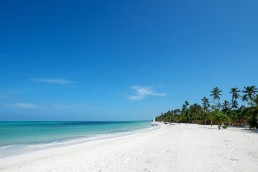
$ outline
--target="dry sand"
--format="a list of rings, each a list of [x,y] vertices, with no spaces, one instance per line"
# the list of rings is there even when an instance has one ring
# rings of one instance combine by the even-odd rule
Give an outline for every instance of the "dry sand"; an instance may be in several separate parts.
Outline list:
[[[63,147],[44,150],[25,154],[18,156],[0,159],[0,171],[7,172],[15,172],[17,171],[26,172],[101,172],[113,171],[115,172],[143,172],[147,171],[156,172],[169,172],[173,171],[185,172],[189,171],[198,172],[206,171],[210,172],[214,171],[227,172],[240,172],[244,171],[253,172],[258,172],[258,133],[240,128],[231,128],[224,130],[219,130],[214,126],[204,126],[192,124],[187,124],[165,125],[163,123],[160,129],[153,131],[114,138],[89,142],[80,144]]]

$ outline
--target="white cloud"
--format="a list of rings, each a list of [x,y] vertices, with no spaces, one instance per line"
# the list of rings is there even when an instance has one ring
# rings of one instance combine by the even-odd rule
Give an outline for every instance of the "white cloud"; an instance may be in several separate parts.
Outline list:
[[[74,108],[83,106],[83,104],[57,104],[52,107],[60,109],[70,108]]]
[[[74,81],[64,79],[58,78],[36,78],[38,79],[33,79],[31,80],[43,83],[56,84],[64,85],[68,85],[74,83]]]
[[[28,103],[13,103],[15,104],[11,104],[11,107],[17,108],[30,109],[34,109],[38,108],[38,106],[34,104]]]
[[[148,96],[166,96],[166,93],[159,93],[152,89],[148,87],[140,86],[132,86],[131,89],[134,90],[134,94],[133,95],[129,95],[128,98],[131,100],[139,100],[143,99]]]

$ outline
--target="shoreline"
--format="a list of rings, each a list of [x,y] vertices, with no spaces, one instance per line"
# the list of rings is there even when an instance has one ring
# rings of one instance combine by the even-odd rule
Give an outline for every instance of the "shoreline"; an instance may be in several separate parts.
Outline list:
[[[217,130],[217,126],[205,126],[193,124],[179,124],[171,125],[160,124],[161,126],[159,129],[147,132],[100,140],[83,143],[64,147],[53,148],[41,151],[25,154],[19,156],[0,159],[0,171],[7,172],[61,171],[73,172],[88,171],[124,171],[122,172],[159,171],[166,172],[171,170],[180,172],[189,171],[227,171],[232,172],[248,170],[250,172],[256,172],[258,169],[257,165],[258,159],[258,134],[253,132],[247,132],[237,128],[221,130]]]
[[[0,159],[19,155],[37,151],[53,148],[67,146],[98,140],[108,139],[111,138],[124,136],[133,134],[146,132],[158,129],[159,127],[157,126],[153,127],[150,122],[149,124],[150,125],[143,128],[129,130],[121,131],[116,131],[108,133],[104,133],[100,132],[101,133],[95,133],[91,135],[82,136],[68,137],[63,139],[59,139],[41,142],[32,143],[24,144],[13,144],[5,145],[0,147]]]
[[[7,168],[12,165],[16,165],[24,162],[31,161],[43,158],[47,158],[53,156],[69,153],[75,151],[77,151],[83,147],[91,146],[104,143],[105,142],[113,141],[118,140],[121,138],[125,138],[124,139],[128,137],[151,132],[159,130],[162,128],[162,124],[158,124],[160,125],[155,127],[150,127],[142,129],[138,129],[130,131],[124,132],[120,132],[109,134],[113,136],[111,136],[94,138],[85,138],[78,142],[72,142],[72,143],[67,140],[70,143],[65,143],[61,145],[55,145],[51,147],[48,147],[44,148],[21,153],[20,154],[16,154],[3,157],[0,157],[0,170]],[[69,140],[72,141],[74,140]]]

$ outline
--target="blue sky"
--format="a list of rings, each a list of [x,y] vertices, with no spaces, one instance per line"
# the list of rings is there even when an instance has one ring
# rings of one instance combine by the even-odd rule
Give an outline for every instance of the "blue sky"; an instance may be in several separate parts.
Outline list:
[[[162,112],[181,106],[186,99],[191,103],[200,103],[203,96],[209,96],[212,88],[216,86],[223,90],[222,100],[229,99],[229,88],[234,87],[242,88],[248,85],[258,85],[257,69],[258,63],[258,0],[219,0],[215,1],[205,0],[189,0],[131,1],[43,1],[0,1],[0,120],[128,120],[151,119]]]

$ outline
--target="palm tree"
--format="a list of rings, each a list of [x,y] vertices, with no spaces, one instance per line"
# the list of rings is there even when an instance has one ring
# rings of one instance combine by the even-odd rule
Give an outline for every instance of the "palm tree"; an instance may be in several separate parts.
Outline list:
[[[189,115],[191,119],[190,122],[193,118],[194,120],[198,119],[202,119],[202,107],[196,103],[192,105],[189,107],[189,114],[191,115]]]
[[[222,105],[222,108],[224,112],[225,112],[230,109],[230,104],[226,99]]]
[[[253,100],[254,106],[247,108],[246,109],[248,115],[247,117],[247,121],[251,130],[253,128],[258,128],[258,93],[254,98]]]
[[[185,106],[187,117],[188,115],[188,121],[190,124],[190,117],[188,108],[189,104],[188,100],[187,102],[186,100],[183,106]]]
[[[257,110],[258,108],[258,94],[257,94],[254,100],[254,101],[256,105]]]
[[[233,100],[232,103],[232,107],[231,105],[232,109],[237,109],[238,108],[238,104],[237,100]]]
[[[238,104],[237,99],[241,96],[239,95],[240,89],[239,91],[237,87],[234,88],[231,88],[230,94],[231,92],[232,96],[232,107],[233,109],[237,109],[238,108]]]
[[[219,100],[220,100],[221,93],[222,91],[217,87],[216,87],[210,92],[213,94],[209,95],[213,97],[213,101],[216,108],[217,106],[219,109],[220,104]]]
[[[205,117],[205,124],[206,126],[207,118],[208,113],[207,115],[210,105],[210,103],[207,97],[205,97],[201,100],[203,101],[202,105],[203,104],[204,113]]]
[[[246,105],[245,101],[246,102],[248,102],[248,96],[247,95],[243,95],[242,98],[243,103],[244,101],[244,105]]]
[[[185,104],[187,108],[189,106],[189,102],[187,101],[185,101],[184,106]]]
[[[236,86],[235,88],[231,88],[230,94],[231,92],[232,96],[232,100],[238,99],[240,97],[239,92],[242,92],[239,90],[238,89]]]
[[[217,108],[219,111],[220,107],[220,102],[219,102],[221,94],[222,91],[217,87],[216,87],[210,92],[213,94],[209,95],[213,97],[213,99],[214,107],[212,108],[216,110]],[[211,121],[211,127],[212,125],[212,119]]]
[[[256,87],[254,86],[248,86],[243,88],[245,89],[241,92],[245,93],[245,94],[248,98],[249,102],[250,101],[252,107],[253,105],[253,103],[255,95],[258,91]]]

